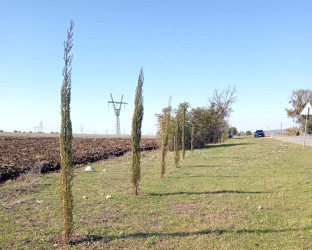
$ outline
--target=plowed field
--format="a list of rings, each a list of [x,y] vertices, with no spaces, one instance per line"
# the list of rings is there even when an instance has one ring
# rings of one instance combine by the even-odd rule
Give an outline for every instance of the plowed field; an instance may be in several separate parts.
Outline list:
[[[22,174],[31,172],[38,173],[46,173],[60,169],[59,138],[47,137],[11,137],[5,136],[0,138],[0,182],[16,178]],[[131,150],[130,138],[89,138],[85,139],[81,138],[73,138],[73,165],[77,165],[86,164],[109,158],[110,157],[119,156]],[[141,139],[141,150],[150,150],[158,148],[158,144],[156,139]]]

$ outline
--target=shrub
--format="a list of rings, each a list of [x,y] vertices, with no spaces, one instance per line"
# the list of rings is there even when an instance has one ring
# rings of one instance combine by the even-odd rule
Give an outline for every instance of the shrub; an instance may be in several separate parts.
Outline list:
[[[226,131],[222,133],[221,142],[225,142],[228,138],[228,131]]]
[[[248,136],[252,135],[251,131],[249,130],[247,131],[246,132],[247,137]]]
[[[295,135],[297,135],[297,137],[300,133],[298,128],[294,127],[292,128],[288,128],[288,129],[284,131],[284,135],[290,136]]]

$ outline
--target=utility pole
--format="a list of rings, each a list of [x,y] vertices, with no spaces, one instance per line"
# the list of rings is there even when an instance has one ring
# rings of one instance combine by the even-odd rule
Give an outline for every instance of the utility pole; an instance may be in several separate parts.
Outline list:
[[[282,129],[282,122],[281,125],[281,136],[283,134]]]
[[[121,134],[120,129],[120,120],[119,118],[122,105],[123,103],[124,105],[124,106],[129,103],[122,102],[123,98],[123,96],[122,94],[121,101],[119,102],[114,101],[112,94],[110,94],[111,96],[111,100],[113,101],[109,101],[108,104],[108,106],[110,102],[111,104],[112,102],[116,118],[116,134],[120,135]],[[119,108],[118,106],[119,104]]]
[[[81,134],[83,134],[83,128],[82,124],[80,128],[81,130]]]

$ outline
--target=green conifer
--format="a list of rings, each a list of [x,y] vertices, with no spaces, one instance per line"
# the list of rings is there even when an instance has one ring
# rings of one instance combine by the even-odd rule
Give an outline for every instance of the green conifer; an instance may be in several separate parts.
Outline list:
[[[70,54],[73,44],[73,30],[74,24],[72,20],[70,23],[70,27],[67,32],[67,39],[64,43],[64,58],[65,65],[63,69],[63,82],[61,92],[61,116],[60,147],[61,163],[60,182],[61,204],[63,215],[63,224],[64,222],[63,234],[64,240],[68,243],[72,234],[73,228],[73,210],[72,183],[73,176],[72,165],[72,125],[70,115],[71,87],[71,65],[73,56]]]
[[[180,117],[179,111],[177,111],[177,112],[174,124],[174,159],[175,167],[178,168],[179,166],[180,155],[179,152],[179,145],[180,135],[179,131]]]
[[[143,101],[142,90],[144,79],[143,69],[141,68],[138,80],[138,84],[136,90],[135,103],[135,107],[132,124],[132,132],[131,136],[132,150],[132,169],[131,179],[134,195],[138,195],[138,189],[140,177],[140,157],[141,151],[140,147],[141,135],[141,128],[143,117],[144,110],[143,105]]]
[[[164,115],[163,120],[162,120],[160,125],[162,141],[161,142],[161,177],[162,179],[165,173],[165,160],[168,148],[169,134],[169,129],[170,117],[171,109],[170,100],[169,102],[169,106],[163,110]]]

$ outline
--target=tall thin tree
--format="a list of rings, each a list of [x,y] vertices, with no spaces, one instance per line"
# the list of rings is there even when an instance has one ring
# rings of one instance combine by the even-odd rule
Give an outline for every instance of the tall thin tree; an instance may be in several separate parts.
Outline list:
[[[132,123],[132,132],[131,136],[132,150],[132,172],[131,179],[134,195],[138,195],[138,189],[140,177],[140,157],[141,151],[140,147],[141,135],[141,128],[143,117],[144,110],[143,105],[143,101],[142,90],[144,79],[143,69],[141,68],[138,80],[138,84],[136,89],[135,104],[135,108]]]
[[[180,113],[178,109],[177,111],[174,123],[174,159],[175,167],[178,168],[179,166],[179,162],[180,158],[179,149],[180,131],[179,132],[180,118]]]
[[[191,129],[191,151],[193,154],[194,146],[195,133],[195,129],[194,124]]]
[[[182,158],[184,161],[185,157],[185,136],[186,120],[186,112],[189,105],[189,104],[185,102],[180,105],[182,118],[181,130],[182,134]]]
[[[67,31],[67,39],[64,43],[64,58],[65,65],[63,69],[63,82],[61,90],[61,120],[60,143],[61,168],[60,179],[60,184],[61,204],[63,216],[63,221],[64,225],[63,231],[63,235],[65,242],[69,243],[73,230],[73,207],[72,184],[73,175],[72,166],[72,125],[70,115],[71,87],[71,79],[72,61],[73,55],[71,54],[71,50],[73,46],[73,30],[74,24],[71,20],[69,29]]]
[[[161,140],[161,177],[162,179],[165,173],[165,160],[168,149],[169,133],[169,128],[171,109],[171,99],[170,97],[168,107],[163,110],[164,115],[163,119],[160,125],[162,142]]]

